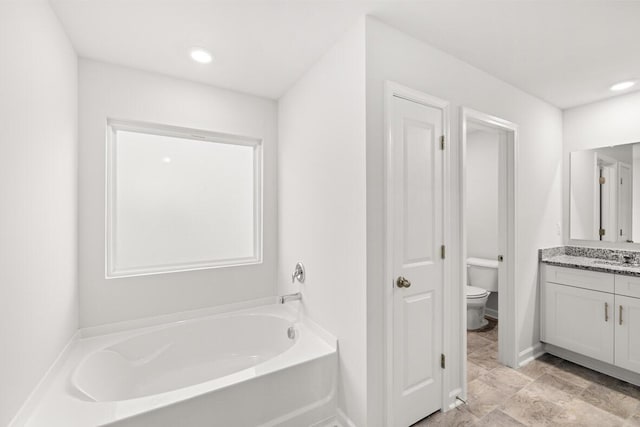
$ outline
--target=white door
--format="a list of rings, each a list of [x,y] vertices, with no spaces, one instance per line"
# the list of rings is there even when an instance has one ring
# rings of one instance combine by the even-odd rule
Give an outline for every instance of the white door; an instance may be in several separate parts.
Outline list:
[[[619,187],[618,194],[618,226],[619,230],[618,235],[618,241],[626,242],[631,241],[632,237],[632,170],[630,165],[620,162],[618,164],[618,183]]]
[[[589,240],[600,240],[598,232],[600,227],[600,190],[598,182],[599,176],[599,171],[597,163],[597,153],[586,151],[577,151],[570,154],[570,181],[571,185],[570,198],[570,235],[571,239]]]
[[[545,308],[543,322],[544,336],[545,342],[612,364],[614,360],[614,294],[583,289],[575,287],[546,282],[544,286],[544,300]]]
[[[618,241],[618,229],[617,224],[618,216],[617,187],[616,183],[617,179],[617,167],[613,165],[602,165],[600,171],[600,206],[601,212],[600,229],[600,241],[614,242]]]
[[[393,296],[392,359],[393,426],[406,427],[441,408],[442,374],[440,364],[442,347],[443,261],[440,248],[443,243],[443,152],[440,145],[443,132],[443,110],[393,96],[390,129],[392,141],[391,164],[392,195],[391,219],[392,234],[391,249],[393,280]]]
[[[616,325],[615,338],[615,364],[620,367],[640,373],[640,298],[633,298],[624,296],[616,295],[615,300],[616,307],[615,312],[615,321]]]

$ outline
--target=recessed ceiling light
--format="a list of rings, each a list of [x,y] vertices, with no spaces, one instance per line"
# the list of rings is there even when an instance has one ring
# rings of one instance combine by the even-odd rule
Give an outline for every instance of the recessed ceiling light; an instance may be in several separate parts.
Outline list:
[[[210,63],[213,59],[213,57],[211,53],[206,50],[202,48],[195,47],[190,50],[190,55],[193,60],[199,63],[205,64]]]
[[[612,91],[621,91],[629,88],[635,85],[637,83],[634,81],[626,81],[618,83],[617,83],[611,86],[610,89]]]

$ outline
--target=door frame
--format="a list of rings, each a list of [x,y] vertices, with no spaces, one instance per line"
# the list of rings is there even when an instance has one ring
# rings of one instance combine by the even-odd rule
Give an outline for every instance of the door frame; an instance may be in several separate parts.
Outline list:
[[[621,229],[622,226],[625,222],[624,218],[625,214],[625,209],[622,209],[623,206],[621,206],[624,196],[622,193],[621,188],[622,184],[619,184],[617,192],[618,199],[617,201],[618,217],[617,222],[618,224],[617,229]],[[618,181],[622,183],[621,171],[625,169],[629,170],[629,176],[632,176],[632,166],[625,162],[619,161],[617,163],[618,177]],[[627,242],[632,239],[633,227],[632,228],[633,221],[632,214],[631,216],[629,226],[629,230]],[[628,202],[632,204],[633,194]],[[616,234],[619,238],[618,230],[616,230]],[[622,242],[622,240],[618,240],[618,242]],[[633,181],[631,179],[631,184]]]
[[[393,138],[391,132],[393,98],[397,97],[442,110],[443,130],[446,145],[450,142],[449,102],[392,81],[385,81],[384,96],[384,180],[385,184],[384,199],[384,279],[383,283],[384,327],[383,341],[384,353],[383,371],[384,421],[386,426],[393,426],[393,397],[392,393],[393,377],[393,296],[394,284],[391,251],[394,233],[392,220],[393,214],[390,202],[393,198]],[[442,175],[443,195],[443,245],[447,246],[450,239],[451,220],[450,216],[450,150],[447,145],[443,155]],[[449,258],[445,257],[443,261],[443,308],[451,306],[451,290],[448,284],[450,280],[449,270],[450,266]],[[450,334],[445,321],[446,310],[442,310],[442,350],[445,354],[450,345]],[[445,409],[445,403],[448,398],[447,386],[449,382],[448,370],[442,369],[442,376],[441,409]]]
[[[506,280],[500,280],[499,289],[500,322],[499,333],[499,362],[513,368],[519,368],[519,355],[516,323],[518,310],[515,285],[517,265],[517,233],[516,222],[517,196],[516,192],[517,182],[518,125],[503,119],[465,107],[461,107],[460,112],[460,199],[459,203],[460,211],[460,240],[461,255],[458,268],[462,279],[459,284],[462,297],[461,301],[463,349],[463,396],[467,396],[467,360],[466,317],[467,317],[465,288],[467,280],[466,262],[467,254],[466,199],[467,139],[467,122],[473,121],[488,127],[507,132],[506,152],[500,154],[500,162],[506,162],[506,191],[507,195],[506,208],[506,254],[504,252],[506,272]]]

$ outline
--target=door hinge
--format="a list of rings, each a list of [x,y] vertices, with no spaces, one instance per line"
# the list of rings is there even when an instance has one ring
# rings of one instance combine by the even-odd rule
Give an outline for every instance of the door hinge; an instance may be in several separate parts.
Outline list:
[[[441,258],[444,259],[445,259],[445,245],[441,245]]]
[[[601,228],[600,230],[599,228],[599,236],[605,236],[606,230]]]
[[[603,176],[602,175],[599,179],[599,183],[602,185],[604,185],[606,182],[606,178]]]
[[[441,150],[444,150],[445,148],[445,137],[443,134],[440,138],[440,146]]]
[[[443,354],[441,354],[441,359],[440,357],[441,361],[441,368],[444,369],[445,369],[446,364],[445,361],[446,363],[445,355]]]

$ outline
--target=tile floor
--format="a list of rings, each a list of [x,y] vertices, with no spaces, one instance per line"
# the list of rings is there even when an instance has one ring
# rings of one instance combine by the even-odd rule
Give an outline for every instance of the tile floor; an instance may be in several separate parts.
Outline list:
[[[468,403],[446,413],[436,413],[416,423],[413,427],[436,426],[465,426],[484,427],[521,426],[640,427],[640,388],[547,354],[516,371],[497,363],[497,322],[492,321],[484,330],[468,333]]]

